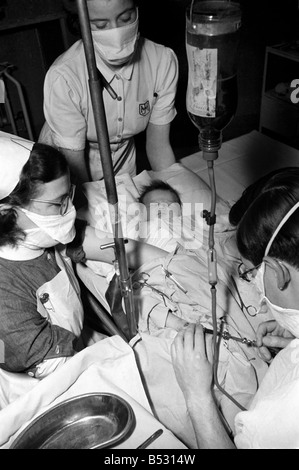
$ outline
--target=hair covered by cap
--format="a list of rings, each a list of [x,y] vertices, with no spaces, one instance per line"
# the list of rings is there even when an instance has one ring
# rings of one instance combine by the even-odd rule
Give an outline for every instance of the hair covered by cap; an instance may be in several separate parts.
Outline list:
[[[13,191],[17,184],[23,167],[29,158],[34,142],[22,138],[18,136],[0,131],[0,200],[5,198]]]

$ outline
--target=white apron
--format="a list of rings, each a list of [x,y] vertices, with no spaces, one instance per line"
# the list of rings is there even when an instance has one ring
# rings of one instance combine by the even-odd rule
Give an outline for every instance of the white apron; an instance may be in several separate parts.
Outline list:
[[[55,250],[56,261],[61,270],[52,280],[39,287],[36,293],[37,299],[37,309],[40,314],[53,324],[64,328],[72,332],[79,338],[82,329],[84,312],[80,297],[80,288],[71,265],[71,260],[57,250]],[[2,409],[21,395],[34,387],[40,379],[51,373],[60,365],[65,362],[69,358],[61,357],[51,359],[47,359],[40,363],[37,367],[33,377],[23,373],[12,373],[0,369],[0,409]],[[59,349],[57,353],[59,356]]]
[[[82,329],[84,312],[80,297],[80,288],[71,265],[71,260],[67,257],[55,250],[56,261],[61,270],[52,280],[40,286],[36,293],[37,299],[37,311],[51,323],[64,328],[72,332],[79,338]]]

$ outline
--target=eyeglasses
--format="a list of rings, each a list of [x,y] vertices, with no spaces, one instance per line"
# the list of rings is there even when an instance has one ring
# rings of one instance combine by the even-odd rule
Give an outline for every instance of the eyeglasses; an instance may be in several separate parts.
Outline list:
[[[73,201],[74,196],[75,192],[76,186],[72,184],[70,187],[69,193],[63,196],[60,202],[52,201],[48,200],[32,199],[34,198],[30,199],[32,201],[42,203],[46,203],[52,205],[60,206],[60,209],[59,214],[63,216],[64,215],[66,214],[69,204],[70,201]]]
[[[251,282],[254,277],[253,272],[258,269],[261,265],[261,263],[257,265],[252,268],[246,270],[245,267],[244,263],[240,263],[238,266],[238,273],[239,277],[247,282]]]
[[[240,293],[236,282],[232,275],[231,277],[231,280],[236,292],[240,303],[238,303],[237,299],[235,299],[244,315],[245,315],[246,317],[245,312],[251,317],[253,317],[257,315],[257,308],[253,305],[245,305]],[[252,268],[252,270],[255,269],[257,268]],[[246,272],[249,270],[245,271]]]

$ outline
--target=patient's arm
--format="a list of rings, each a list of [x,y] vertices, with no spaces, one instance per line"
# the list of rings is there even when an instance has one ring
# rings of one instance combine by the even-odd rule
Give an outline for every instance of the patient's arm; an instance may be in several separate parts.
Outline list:
[[[168,313],[165,324],[165,327],[170,328],[172,328],[176,330],[181,330],[179,329],[185,328],[190,324],[185,320],[173,314],[171,310],[169,310]]]
[[[83,247],[87,260],[100,261],[112,264],[115,258],[114,248],[101,249],[101,246],[109,243],[113,243],[114,241],[112,234],[107,233],[87,225],[83,243]],[[125,244],[125,248],[129,268],[136,269],[145,263],[154,259],[165,256],[169,253],[152,245],[147,244],[143,242],[128,239],[128,243]]]

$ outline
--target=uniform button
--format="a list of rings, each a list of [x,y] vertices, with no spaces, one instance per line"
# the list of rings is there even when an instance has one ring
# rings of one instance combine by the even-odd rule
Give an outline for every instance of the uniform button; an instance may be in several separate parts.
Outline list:
[[[118,96],[117,99],[118,101],[122,101],[122,97],[120,96]]]
[[[119,138],[120,140],[121,136],[120,134],[116,136],[118,137],[116,138]]]
[[[28,375],[32,377],[34,377],[34,372],[28,372]]]
[[[116,79],[119,80],[120,78],[120,76],[116,74]]]
[[[120,117],[119,119],[118,117],[118,121],[121,122],[124,120]]]

